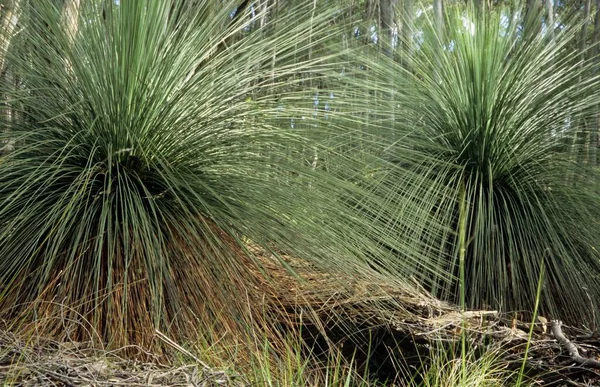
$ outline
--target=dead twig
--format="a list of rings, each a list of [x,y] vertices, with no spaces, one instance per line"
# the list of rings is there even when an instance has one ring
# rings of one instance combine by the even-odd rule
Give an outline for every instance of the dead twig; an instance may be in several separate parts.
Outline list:
[[[580,355],[578,349],[575,344],[570,341],[563,333],[561,328],[562,322],[558,320],[553,320],[551,324],[551,331],[553,335],[556,339],[567,351],[572,361],[580,366],[593,368],[600,369],[600,361],[593,359],[585,358]]]

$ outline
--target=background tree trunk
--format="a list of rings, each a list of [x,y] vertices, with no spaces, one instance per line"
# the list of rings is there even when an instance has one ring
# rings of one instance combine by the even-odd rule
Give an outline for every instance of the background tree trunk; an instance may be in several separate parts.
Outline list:
[[[548,35],[552,40],[554,36],[554,23],[555,25],[554,16],[554,0],[546,0],[546,27],[548,30]]]
[[[65,0],[63,7],[62,16],[65,25],[66,33],[69,36],[71,47],[74,43],[75,39],[78,29],[78,25],[79,13],[82,0]],[[65,59],[66,65],[68,71],[72,71],[72,65],[69,59]]]
[[[486,9],[486,0],[474,0],[476,10],[480,13],[485,11]]]
[[[0,71],[4,72],[4,59],[10,43],[13,33],[18,21],[19,15],[20,0],[5,0],[0,7],[2,17],[0,35]]]
[[[397,32],[396,17],[396,8],[398,0],[380,0],[380,19],[379,23],[381,27],[381,34],[386,35],[390,43],[393,42],[395,33]],[[392,45],[390,44],[391,49],[393,49]]]
[[[13,34],[19,19],[20,7],[20,0],[5,0],[0,6],[0,10],[2,17],[0,27],[0,75],[7,84],[11,81],[11,75],[5,70],[5,57],[8,51]],[[13,113],[8,103],[5,95],[0,95],[0,121],[11,122]],[[4,141],[0,141],[0,155],[11,151],[14,147],[14,142],[11,138],[7,136]],[[8,128],[2,128],[3,131],[8,131]]]
[[[434,0],[433,6],[435,26],[436,32],[438,39],[440,39],[440,45],[442,42],[442,37],[444,21],[443,14],[443,0]]]
[[[434,0],[433,8],[434,14],[434,27],[438,46],[439,44],[440,56],[442,51],[444,48],[444,39],[443,34],[444,26],[443,5],[442,0]],[[435,76],[439,81],[439,71],[441,71],[441,63],[439,55],[436,59],[437,68]]]
[[[588,38],[588,28],[591,12],[591,0],[584,0],[584,22],[581,28],[579,46],[581,58],[580,59],[582,64],[586,57],[586,51],[588,47],[587,36]],[[580,126],[584,140],[583,159],[583,163],[585,166],[589,165],[590,159],[591,132],[593,129],[591,123],[586,120],[582,120]]]
[[[67,33],[72,43],[78,30],[78,24],[79,12],[81,4],[81,0],[65,0],[63,7],[63,17],[66,28]]]
[[[412,42],[414,17],[413,2],[412,0],[402,0],[402,11],[398,19],[398,33],[400,41],[401,54],[401,61],[402,65],[406,65],[405,55],[410,57],[412,49]]]
[[[591,136],[590,143],[591,141],[590,158],[590,165],[594,167],[598,165],[597,155],[598,149],[600,146],[600,113],[596,113],[595,117],[594,117],[590,135]],[[597,76],[600,71],[599,67],[600,65],[600,46],[599,48],[600,40],[600,0],[596,0],[596,10],[594,24],[593,43],[593,48],[592,52],[597,63],[594,76]],[[600,109],[600,104],[597,108]]]
[[[542,5],[541,0],[527,0],[526,8],[526,12],[524,20],[525,37],[528,41],[538,35],[541,31],[542,22],[541,18],[542,14]]]

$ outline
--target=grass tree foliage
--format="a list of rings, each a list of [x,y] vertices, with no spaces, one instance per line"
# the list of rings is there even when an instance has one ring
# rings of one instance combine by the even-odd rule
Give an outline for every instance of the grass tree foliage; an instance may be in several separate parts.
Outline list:
[[[356,190],[353,186],[305,162],[319,144],[314,139],[335,138],[323,128],[281,125],[283,113],[294,117],[294,100],[306,97],[301,86],[327,66],[321,50],[332,27],[328,24],[332,13],[316,9],[312,1],[278,10],[278,19],[265,17],[264,10],[243,9],[244,15],[234,16],[235,4],[170,0],[110,1],[83,1],[74,37],[65,27],[60,9],[50,0],[40,0],[23,9],[18,39],[5,58],[20,86],[3,82],[0,89],[16,113],[12,121],[4,120],[2,135],[15,140],[15,150],[0,159],[0,318],[20,322],[35,321],[37,329],[80,337],[89,335],[113,346],[131,344],[152,347],[154,328],[178,338],[213,332],[221,338],[254,330],[264,313],[261,304],[261,266],[246,248],[249,242],[280,252],[290,253],[341,273],[361,268],[357,253],[368,243],[367,221],[357,217],[338,198]],[[352,159],[330,152],[331,163],[343,163],[345,173],[360,175]]]
[[[444,28],[437,33],[432,21],[423,41],[412,51],[404,54],[405,67],[381,57],[375,61],[368,59],[371,100],[379,106],[379,114],[372,114],[371,125],[383,141],[383,152],[387,165],[380,173],[377,189],[380,195],[389,199],[380,219],[389,230],[397,229],[397,241],[412,231],[404,224],[417,207],[447,228],[445,232],[418,230],[425,245],[441,247],[442,254],[429,254],[428,263],[446,275],[434,276],[432,290],[443,298],[458,302],[463,296],[468,306],[532,311],[536,295],[536,285],[543,266],[545,273],[540,312],[555,318],[588,323],[596,317],[600,287],[600,182],[597,168],[587,166],[579,155],[587,151],[578,139],[579,124],[591,116],[600,97],[600,80],[591,69],[594,64],[593,58],[582,61],[579,53],[570,49],[579,30],[576,23],[569,23],[552,38],[541,33],[526,41],[522,39],[519,21],[510,21],[509,12],[499,9],[481,14],[478,20],[474,10],[458,7],[448,14]],[[430,270],[420,275],[424,281],[432,281]],[[404,210],[408,201],[414,205],[410,214]],[[393,248],[388,238],[384,243]]]

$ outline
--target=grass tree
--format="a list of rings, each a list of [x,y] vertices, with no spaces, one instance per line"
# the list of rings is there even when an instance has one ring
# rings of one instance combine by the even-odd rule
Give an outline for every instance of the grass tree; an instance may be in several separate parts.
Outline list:
[[[387,166],[382,168],[376,189],[388,202],[381,218],[392,236],[395,229],[399,242],[409,233],[426,242],[424,246],[439,246],[429,256],[427,263],[445,274],[431,277],[432,270],[409,273],[432,285],[435,294],[454,301],[464,300],[471,307],[501,308],[505,311],[533,310],[539,275],[545,267],[544,287],[541,296],[541,312],[572,321],[589,322],[595,319],[600,288],[600,198],[599,171],[576,161],[578,124],[591,116],[600,96],[600,79],[589,70],[595,63],[593,59],[581,60],[580,54],[570,49],[579,31],[576,23],[569,23],[551,40],[541,33],[523,41],[519,23],[510,21],[503,9],[484,13],[477,20],[475,10],[460,8],[448,14],[443,38],[424,33],[425,38],[409,56],[405,67],[384,59],[368,60],[371,94],[380,94],[378,118],[370,123],[383,141],[382,154]],[[416,207],[446,227],[439,232],[426,227],[416,230],[405,225],[415,214]],[[393,242],[387,237],[385,243],[393,250]],[[428,28],[436,31],[434,18]],[[393,268],[393,260],[386,267]]]
[[[275,252],[287,252],[337,272],[362,271],[357,253],[365,248],[368,223],[353,214],[340,198],[356,194],[354,185],[311,165],[313,149],[326,144],[315,140],[336,138],[326,127],[294,126],[281,117],[302,114],[303,109],[294,110],[294,101],[306,97],[302,85],[326,72],[327,58],[319,53],[332,29],[329,12],[321,12],[313,2],[278,10],[277,24],[254,8],[235,9],[235,4],[210,6],[205,2],[158,0],[81,2],[76,29],[64,21],[61,9],[50,0],[41,0],[24,10],[18,47],[8,53],[5,60],[20,80],[19,87],[2,82],[0,90],[19,112],[17,120],[2,122],[16,141],[14,151],[0,159],[0,317],[15,322],[34,322],[37,330],[77,338],[96,338],[114,347],[131,344],[152,348],[155,328],[180,339],[213,332],[223,339],[253,331],[268,311],[263,310],[261,292],[268,292],[268,275],[247,247],[253,243]],[[328,162],[342,166],[347,175],[359,174],[352,159],[331,150]]]

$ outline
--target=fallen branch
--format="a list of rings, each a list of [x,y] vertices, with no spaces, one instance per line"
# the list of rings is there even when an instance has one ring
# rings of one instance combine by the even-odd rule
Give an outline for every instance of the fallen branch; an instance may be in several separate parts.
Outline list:
[[[566,349],[570,356],[572,361],[581,366],[589,367],[593,368],[600,369],[600,361],[593,359],[589,359],[581,356],[575,344],[568,340],[563,333],[561,328],[562,322],[558,320],[553,320],[551,324],[551,331],[553,335],[561,345]]]

